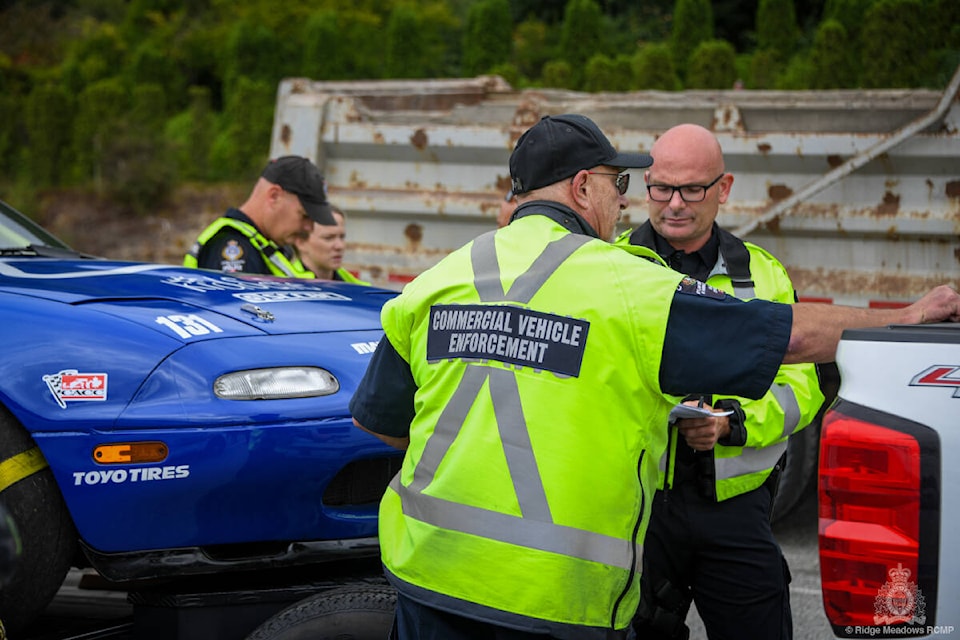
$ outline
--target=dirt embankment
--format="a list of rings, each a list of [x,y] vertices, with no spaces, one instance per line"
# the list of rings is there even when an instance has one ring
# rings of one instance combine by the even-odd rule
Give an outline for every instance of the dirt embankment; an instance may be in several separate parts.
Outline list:
[[[34,217],[42,226],[76,250],[97,256],[114,259],[180,264],[184,254],[202,229],[231,206],[238,206],[248,195],[249,185],[196,186],[180,187],[167,204],[149,213],[137,214],[92,195],[79,194],[75,192],[58,192],[45,194]]]

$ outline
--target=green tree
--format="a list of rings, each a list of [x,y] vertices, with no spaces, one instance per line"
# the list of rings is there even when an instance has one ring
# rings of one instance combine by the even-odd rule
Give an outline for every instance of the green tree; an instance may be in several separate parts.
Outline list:
[[[77,107],[76,116],[72,129],[74,166],[74,174],[81,183],[93,183],[99,193],[104,190],[104,178],[110,140],[116,133],[122,117],[130,107],[129,94],[127,88],[117,75],[90,84],[77,96]]]
[[[69,160],[69,152],[72,123],[73,103],[70,95],[61,85],[43,84],[34,88],[28,96],[26,101],[28,145],[25,151],[26,161],[29,176],[36,187],[56,186],[60,184]]]
[[[537,78],[541,75],[543,67],[553,56],[553,40],[549,27],[544,23],[534,18],[528,18],[515,27],[513,35],[513,60],[524,77],[531,80]]]
[[[686,84],[687,88],[706,89],[731,89],[737,78],[735,61],[736,55],[733,45],[726,41],[713,39],[701,42],[690,56]]]
[[[211,149],[211,173],[215,178],[241,181],[254,178],[267,162],[273,123],[274,102],[276,94],[275,84],[240,77],[227,99],[227,105],[221,117],[221,127]]]
[[[627,90],[631,75],[622,73],[622,69],[615,60],[604,54],[598,52],[588,60],[585,70],[584,90],[592,92],[615,91],[622,91]]]
[[[778,52],[770,50],[757,50],[750,57],[748,66],[749,72],[746,81],[746,86],[751,89],[774,89],[778,76],[785,66]]]
[[[544,65],[542,79],[544,86],[554,88],[574,88],[574,75],[570,65],[566,60],[551,60]]]
[[[319,80],[361,79],[378,78],[383,75],[382,48],[371,46],[371,43],[380,43],[382,30],[382,18],[368,11],[352,9],[336,10],[320,10],[312,14],[304,25],[303,44],[303,60],[300,71],[307,77]]]
[[[669,44],[662,42],[644,44],[633,56],[633,74],[635,87],[640,89],[670,91],[680,90],[681,86],[680,79],[676,72]]]
[[[408,5],[401,5],[394,8],[391,12],[387,23],[386,46],[386,63],[387,77],[396,78],[414,78],[427,77],[426,68],[426,44],[421,37],[422,26],[419,13],[415,7]]]
[[[512,19],[508,0],[480,0],[470,6],[464,31],[462,54],[463,71],[467,75],[475,75],[487,72],[492,68],[509,60],[511,48]]]
[[[839,21],[845,29],[852,41],[857,42],[860,36],[860,31],[866,12],[877,0],[826,0],[823,15],[823,20],[833,19]]]
[[[932,57],[929,46],[935,31],[933,16],[927,16],[923,0],[878,0],[865,14],[860,40],[861,68],[860,84],[867,88],[906,88],[919,85],[919,79],[931,76]]]
[[[796,50],[800,36],[800,31],[796,20],[794,0],[759,0],[756,22],[757,44],[758,49],[777,52],[779,59],[786,61]]]
[[[575,87],[582,86],[586,79],[583,71],[588,61],[596,54],[605,53],[604,38],[605,32],[601,7],[593,0],[568,0],[561,29],[559,54],[561,59],[569,63]]]
[[[806,90],[811,86],[812,78],[815,73],[809,55],[805,52],[800,52],[792,57],[783,70],[777,76],[775,81],[774,88],[780,90]]]
[[[234,85],[242,79],[265,82],[276,84],[287,72],[289,66],[284,56],[284,48],[277,34],[263,23],[256,23],[249,19],[240,19],[231,27],[222,59],[225,93],[232,91]]]
[[[712,8],[709,0],[676,0],[670,37],[670,44],[675,66],[681,78],[685,78],[688,66],[688,61],[693,51],[703,42],[713,39],[714,35],[713,16]]]
[[[104,190],[114,200],[129,207],[138,214],[147,212],[166,201],[175,177],[175,170],[171,157],[170,149],[163,134],[163,123],[165,111],[165,88],[158,84],[141,84],[134,87],[131,96],[131,108],[110,127],[111,135],[105,142],[102,161]]]
[[[67,89],[75,94],[79,93],[87,86],[95,82],[114,76],[122,68],[127,52],[127,45],[122,39],[116,26],[112,24],[100,24],[88,19],[83,22],[83,30],[86,35],[75,42],[62,66],[62,77]]]
[[[837,19],[826,19],[818,26],[810,53],[810,62],[813,72],[810,89],[841,89],[855,86],[857,76],[856,59],[851,53],[855,48],[842,24]]]
[[[209,161],[216,123],[216,119],[211,107],[211,93],[208,87],[194,86],[189,89],[189,107],[169,119],[164,126],[164,136],[170,149],[177,175],[180,179],[191,180],[204,180],[210,178]]]
[[[459,30],[455,19],[444,4],[435,2],[420,4],[399,4],[391,11],[387,22],[386,45],[386,76],[393,78],[422,78],[439,77],[445,73],[453,74],[457,62],[453,59],[453,49],[460,44],[453,38],[459,38]]]

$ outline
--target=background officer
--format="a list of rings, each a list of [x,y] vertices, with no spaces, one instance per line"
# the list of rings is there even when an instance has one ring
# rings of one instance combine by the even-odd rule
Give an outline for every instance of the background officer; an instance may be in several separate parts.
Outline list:
[[[635,625],[638,638],[686,638],[685,618],[692,598],[709,637],[771,640],[792,638],[789,596],[789,570],[768,523],[778,474],[773,471],[783,464],[788,437],[813,421],[823,401],[814,364],[782,365],[769,390],[759,399],[717,396],[706,399],[705,406],[734,412],[726,417],[680,419],[669,432],[670,440],[645,544],[641,605]],[[745,300],[759,298],[790,304],[798,299],[785,268],[770,253],[721,229],[715,222],[720,205],[728,200],[735,177],[725,170],[720,144],[708,129],[684,123],[666,131],[652,146],[653,166],[646,173],[649,220],[617,240],[653,249],[674,269]]]
[[[313,274],[293,262],[290,246],[296,238],[308,234],[315,223],[326,225],[336,225],[326,195],[326,184],[318,168],[309,159],[299,156],[283,156],[269,162],[256,183],[247,201],[238,208],[231,208],[202,232],[184,259],[184,266],[211,269],[232,273],[239,272],[280,276],[314,278]]]
[[[319,279],[344,281],[356,284],[370,285],[369,283],[361,280],[341,266],[346,246],[345,215],[338,207],[331,205],[331,212],[336,224],[330,225],[315,223],[311,232],[306,237],[298,237],[294,242],[297,255],[304,269],[309,270]]]

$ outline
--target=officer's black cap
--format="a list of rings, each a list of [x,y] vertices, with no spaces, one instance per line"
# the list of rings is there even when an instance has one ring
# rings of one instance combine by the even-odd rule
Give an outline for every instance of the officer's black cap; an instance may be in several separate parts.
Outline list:
[[[509,162],[513,194],[521,194],[550,185],[573,176],[580,171],[603,165],[621,169],[628,168],[645,168],[652,165],[653,159],[647,154],[618,152],[594,122],[585,116],[576,113],[544,117],[519,138]]]
[[[283,156],[270,161],[261,174],[264,179],[298,196],[301,203],[308,216],[318,224],[329,226],[337,224],[326,196],[326,184],[323,176],[317,166],[308,159],[300,156]]]

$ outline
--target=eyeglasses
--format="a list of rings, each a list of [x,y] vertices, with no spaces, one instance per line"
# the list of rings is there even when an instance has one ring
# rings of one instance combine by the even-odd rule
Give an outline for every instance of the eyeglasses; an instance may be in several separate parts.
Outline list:
[[[615,185],[620,195],[625,195],[628,189],[630,181],[630,173],[617,173],[601,172],[587,171],[588,174],[595,175],[605,175],[616,176]]]
[[[700,202],[704,200],[708,189],[715,185],[726,174],[722,173],[715,179],[707,185],[682,185],[678,186],[655,184],[646,187],[651,200],[658,202],[668,202],[672,199],[674,192],[679,192],[682,200],[688,203]]]

